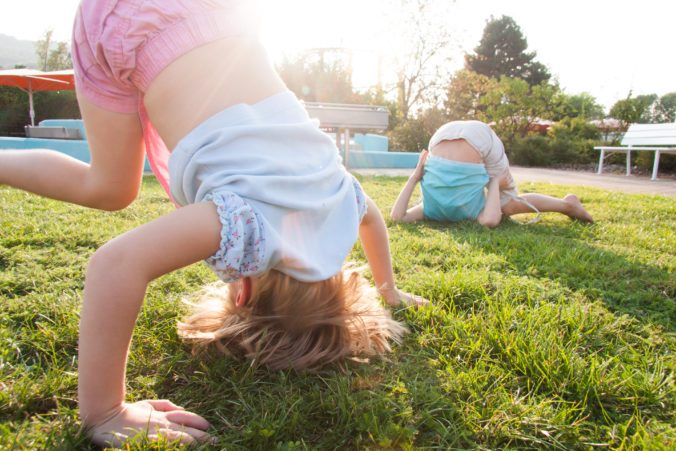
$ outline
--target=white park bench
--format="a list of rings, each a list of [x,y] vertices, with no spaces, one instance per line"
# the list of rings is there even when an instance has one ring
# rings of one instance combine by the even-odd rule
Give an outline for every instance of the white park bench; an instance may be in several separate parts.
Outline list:
[[[665,124],[631,124],[624,136],[621,142],[621,147],[614,147],[598,146],[593,148],[601,151],[599,161],[598,174],[602,173],[605,156],[615,153],[626,153],[626,174],[631,176],[631,151],[655,151],[652,175],[651,180],[657,180],[660,153],[667,153],[676,154],[676,123],[667,123]]]

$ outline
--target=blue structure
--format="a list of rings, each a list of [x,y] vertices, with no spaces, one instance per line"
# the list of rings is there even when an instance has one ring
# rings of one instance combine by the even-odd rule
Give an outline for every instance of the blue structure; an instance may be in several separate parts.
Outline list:
[[[414,168],[417,164],[420,153],[400,152],[366,151],[362,150],[351,150],[349,157],[349,169],[368,168]]]
[[[415,168],[419,157],[419,153],[398,152],[388,152],[388,137],[374,134],[355,134],[354,141],[362,150],[351,148],[348,161],[350,169],[365,168]],[[6,137],[0,137],[0,149],[50,149],[59,151],[84,162],[90,163],[90,153],[82,120],[68,119],[51,119],[41,121],[39,125],[45,127],[63,127],[69,129],[79,129],[85,140]],[[144,170],[148,172],[152,171],[146,158]]]
[[[385,136],[374,134],[367,134],[355,133],[353,140],[356,144],[360,146],[361,150],[370,151],[375,151],[388,152],[388,138]]]
[[[375,134],[366,134],[356,133],[353,139],[354,143],[360,148],[350,150],[349,159],[349,168],[414,168],[417,164],[419,157],[419,153],[401,152],[389,152],[388,145],[388,138],[384,136]]]
[[[14,137],[0,137],[0,149],[49,149],[59,151],[79,160],[90,164],[91,159],[89,147],[86,138],[86,134],[82,120],[72,119],[50,119],[39,122],[39,126],[44,127],[63,127],[69,129],[79,129],[84,138],[83,140],[63,139],[30,138]],[[152,171],[146,157],[144,167],[144,171],[148,172]]]
[[[48,119],[40,122],[38,126],[51,127],[63,127],[69,129],[78,129],[85,140],[87,139],[83,122],[81,119]]]

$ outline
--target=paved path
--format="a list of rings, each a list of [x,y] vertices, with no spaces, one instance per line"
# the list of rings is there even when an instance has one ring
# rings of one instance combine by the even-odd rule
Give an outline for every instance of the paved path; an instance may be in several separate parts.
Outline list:
[[[657,180],[653,181],[648,177],[634,175],[630,176],[610,174],[604,174],[600,175],[590,172],[537,168],[516,167],[512,166],[511,171],[516,182],[546,182],[559,185],[572,185],[587,186],[631,193],[654,194],[676,197],[676,178],[663,176]],[[371,175],[408,176],[414,169],[357,169],[352,171],[359,174]]]

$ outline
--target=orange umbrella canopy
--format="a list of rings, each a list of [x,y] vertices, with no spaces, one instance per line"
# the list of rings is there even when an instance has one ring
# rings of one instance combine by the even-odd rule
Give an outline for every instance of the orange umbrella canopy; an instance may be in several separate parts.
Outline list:
[[[34,125],[33,91],[60,90],[75,90],[73,69],[59,71],[45,72],[32,69],[13,69],[11,70],[0,70],[0,85],[11,86],[24,90],[28,93],[30,109],[31,125]]]
[[[37,91],[54,90],[74,90],[74,77],[72,69],[59,71],[45,72],[32,69],[12,69],[10,70],[0,70],[0,85],[13,86],[21,89]]]

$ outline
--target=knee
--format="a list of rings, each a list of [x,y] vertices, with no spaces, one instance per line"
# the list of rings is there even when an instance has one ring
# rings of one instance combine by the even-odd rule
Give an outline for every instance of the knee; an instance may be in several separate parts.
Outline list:
[[[137,258],[122,237],[118,237],[106,243],[95,251],[90,259],[85,276],[85,285],[88,283],[98,283],[103,281],[136,279],[145,277],[143,269],[136,264]]]
[[[96,250],[89,261],[85,277],[85,284],[99,278],[109,276],[116,271],[114,270],[123,266],[123,258],[122,254],[113,243],[108,242]]]

